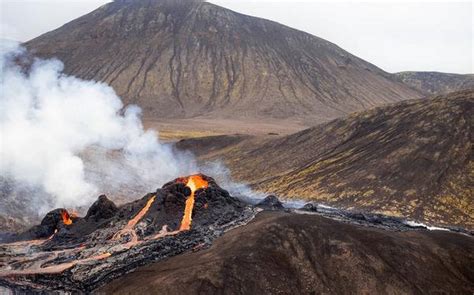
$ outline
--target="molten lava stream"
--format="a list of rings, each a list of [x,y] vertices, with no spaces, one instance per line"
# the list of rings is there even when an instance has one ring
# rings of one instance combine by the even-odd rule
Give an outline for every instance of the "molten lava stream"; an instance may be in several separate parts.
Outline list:
[[[148,200],[146,204],[134,218],[129,221],[127,225],[124,229],[132,229],[143,217],[148,211],[154,201],[156,197],[155,195]]]
[[[186,204],[183,218],[180,227],[180,231],[190,230],[191,226],[192,218],[192,213],[194,205],[195,199],[195,191],[199,189],[206,188],[208,187],[208,182],[199,175],[192,175],[194,176],[189,176],[186,185],[188,187],[191,189],[191,194],[186,201]]]
[[[111,256],[107,251],[106,253],[98,255],[83,259],[76,260],[55,265],[44,267],[36,267],[19,270],[6,270],[4,271],[0,270],[0,277],[5,276],[24,275],[47,274],[54,274],[61,273],[66,270],[71,268],[79,264],[87,263],[87,262],[100,260],[105,259]]]
[[[22,246],[26,246],[30,247],[31,246],[40,245],[50,240],[54,237],[58,230],[56,228],[54,232],[50,237],[44,239],[28,240],[14,242],[8,243],[0,243],[0,247],[2,246],[9,247]]]
[[[130,241],[123,245],[124,248],[128,249],[132,247],[138,243],[138,237],[135,232],[134,228],[135,226],[143,217],[148,211],[154,201],[156,197],[157,196],[152,196],[147,202],[145,205],[139,212],[135,217],[130,220],[129,221],[125,227],[116,233],[114,235],[112,239],[115,240],[121,239],[123,237],[128,235],[130,237]]]

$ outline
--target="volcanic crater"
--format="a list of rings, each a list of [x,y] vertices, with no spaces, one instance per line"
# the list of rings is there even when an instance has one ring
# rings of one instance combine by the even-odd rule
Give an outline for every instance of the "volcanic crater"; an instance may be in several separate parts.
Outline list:
[[[413,294],[417,290],[453,290],[460,294],[474,290],[472,282],[473,232],[460,230],[456,233],[446,228],[430,228],[421,224],[413,224],[400,218],[368,213],[346,211],[314,203],[291,209],[275,195],[268,196],[255,205],[250,205],[232,196],[208,176],[199,174],[175,179],[140,199],[118,207],[104,195],[99,196],[82,218],[62,207],[49,212],[40,224],[18,235],[4,237],[0,249],[0,289],[22,294],[43,294],[52,292],[114,294],[137,294],[161,292],[166,294],[201,293],[224,294],[226,290],[249,294],[313,294],[312,290],[331,290],[337,293],[353,290],[364,290],[368,293],[379,293],[396,287]],[[420,273],[422,269],[431,269],[443,279],[443,284],[433,276],[421,276],[408,283],[405,278],[407,273]],[[354,270],[354,276],[345,276],[342,265]],[[316,257],[319,262],[308,265]],[[254,283],[248,284],[252,277],[257,279]],[[178,266],[169,268],[170,263]]]
[[[233,227],[246,223],[254,217],[259,210],[243,203],[218,186],[212,178],[200,174],[176,179],[165,184],[162,188],[135,201],[118,207],[104,195],[100,196],[96,202],[90,207],[85,217],[79,217],[62,208],[56,209],[47,214],[40,224],[14,237],[6,237],[4,243],[0,245],[0,284],[19,291],[36,292],[62,290],[88,292],[140,266],[185,252],[208,247],[214,239]]]

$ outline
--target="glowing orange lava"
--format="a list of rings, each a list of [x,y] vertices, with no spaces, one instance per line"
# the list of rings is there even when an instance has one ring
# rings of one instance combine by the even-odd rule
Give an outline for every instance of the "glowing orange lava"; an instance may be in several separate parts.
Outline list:
[[[191,226],[192,218],[192,213],[194,205],[195,198],[194,194],[198,189],[207,188],[208,186],[208,181],[204,180],[201,175],[193,175],[188,177],[186,185],[188,187],[191,189],[191,194],[186,201],[186,204],[184,214],[180,227],[180,231],[186,230],[190,230]]]
[[[0,277],[6,276],[23,275],[47,274],[55,274],[64,272],[64,271],[73,267],[77,265],[86,263],[92,261],[105,259],[111,256],[111,253],[106,252],[106,253],[98,255],[83,259],[76,260],[69,262],[62,263],[45,267],[38,266],[22,270],[0,270]],[[57,257],[57,253],[55,253],[55,257]]]
[[[124,236],[128,236],[130,240],[122,246],[127,249],[128,249],[134,246],[139,243],[137,234],[136,233],[134,229],[135,225],[139,222],[148,211],[154,201],[156,197],[156,194],[149,199],[145,205],[138,213],[133,219],[129,220],[129,221],[126,226],[117,232],[116,232],[112,238],[112,239],[117,240],[118,240],[124,237]]]
[[[71,225],[73,223],[68,212],[69,211],[63,210],[61,212],[62,219],[64,224],[67,225]]]
[[[154,201],[156,197],[155,195],[148,200],[146,204],[134,218],[130,220],[125,228],[126,229],[132,229],[143,217],[148,211]]]

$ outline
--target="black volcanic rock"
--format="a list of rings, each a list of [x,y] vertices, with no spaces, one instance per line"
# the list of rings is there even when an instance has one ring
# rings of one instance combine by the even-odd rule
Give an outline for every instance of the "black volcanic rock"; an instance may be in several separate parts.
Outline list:
[[[298,210],[299,212],[304,211],[315,213],[330,218],[335,219],[353,224],[399,231],[409,231],[415,229],[428,229],[426,225],[406,222],[407,220],[398,217],[362,212],[343,210],[313,203],[308,203]],[[472,236],[474,234],[468,230],[462,229],[458,231]],[[454,228],[452,231],[457,232]],[[448,230],[448,228],[444,228],[444,230]]]
[[[279,210],[284,208],[284,206],[283,205],[275,195],[270,195],[266,197],[263,200],[257,204],[257,206],[268,210]]]
[[[96,202],[94,202],[90,208],[89,208],[85,217],[85,219],[93,219],[94,221],[98,221],[102,219],[107,219],[113,217],[118,210],[117,205],[116,207],[115,203],[108,199],[106,195],[101,195]]]
[[[134,103],[142,107],[145,117],[176,118],[206,116],[225,118],[298,118],[313,122],[339,117],[350,112],[404,99],[420,97],[420,93],[400,82],[398,78],[355,56],[328,41],[274,22],[240,14],[204,1],[145,0],[111,2],[94,11],[24,44],[32,53],[41,57],[56,57],[64,62],[66,73],[86,79],[105,82],[111,85],[127,104]]]
[[[62,223],[62,213],[68,210],[61,208],[53,210],[49,212],[48,212],[42,220],[40,225],[43,226],[50,228],[52,228],[54,230],[61,221]]]
[[[195,193],[195,201],[193,211],[193,225],[198,226],[206,227],[221,219],[226,221],[234,219],[238,216],[245,206],[245,204],[235,198],[231,197],[227,191],[219,187],[212,178],[202,175],[201,176],[209,183],[209,187],[204,189],[198,189]],[[158,211],[156,215],[152,217],[152,224],[158,228],[166,224],[171,229],[178,229],[185,206],[185,200],[191,193],[188,187],[176,180],[166,184],[156,192],[157,200],[153,205]]]
[[[310,203],[305,204],[302,208],[302,210],[317,212],[318,210],[318,206],[316,204]]]
[[[63,219],[62,217],[62,213],[65,212],[68,214],[66,209],[62,208],[58,208],[48,212],[42,220],[40,225],[35,226],[23,233],[18,236],[18,240],[47,238],[51,236],[58,230],[64,227]]]

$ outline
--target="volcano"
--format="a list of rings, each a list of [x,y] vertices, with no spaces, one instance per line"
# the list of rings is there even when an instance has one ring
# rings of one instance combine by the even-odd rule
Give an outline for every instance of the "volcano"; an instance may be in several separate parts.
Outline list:
[[[171,181],[155,192],[145,195],[142,199],[118,207],[105,196],[101,196],[89,209],[86,217],[77,217],[61,207],[48,213],[40,224],[19,235],[10,237],[10,243],[0,244],[0,285],[27,292],[62,290],[84,292],[90,291],[107,282],[142,265],[161,260],[190,250],[208,247],[214,239],[228,230],[253,218],[257,210],[230,196],[228,192],[219,187],[212,178],[202,175],[193,175]]]
[[[204,1],[192,0],[117,0],[103,6],[94,11],[24,44],[34,55],[45,58],[56,57],[65,63],[65,73],[86,79],[105,82],[112,86],[126,104],[137,104],[143,109],[145,118],[221,118],[246,119],[289,118],[312,122],[320,122],[339,117],[351,112],[406,99],[422,97],[422,93],[404,84],[397,76],[390,74],[325,40],[271,21],[240,14]]]
[[[441,228],[430,232],[425,226],[411,224],[402,219],[379,215],[350,212],[310,203],[299,209],[288,209],[276,196],[270,195],[255,206],[240,201],[218,186],[212,178],[200,174],[176,179],[138,200],[118,207],[104,195],[100,196],[83,218],[63,208],[56,209],[48,213],[40,224],[0,245],[0,291],[33,294],[53,293],[144,294],[160,292],[168,294],[219,294],[223,292],[251,294],[299,293],[311,294],[315,292],[339,290],[344,293],[354,290],[378,294],[384,290],[402,290],[409,293],[421,290],[453,291],[459,294],[472,292],[474,288],[472,266],[474,255],[473,232],[465,231],[457,233]]]

